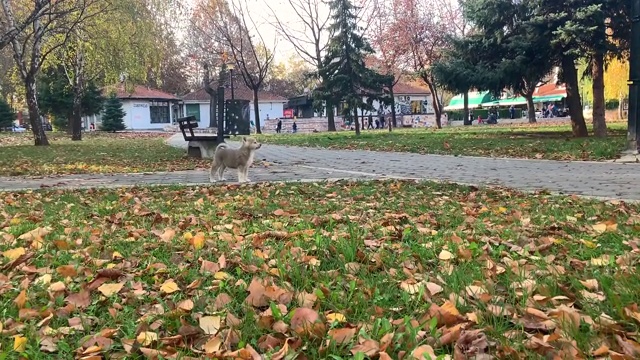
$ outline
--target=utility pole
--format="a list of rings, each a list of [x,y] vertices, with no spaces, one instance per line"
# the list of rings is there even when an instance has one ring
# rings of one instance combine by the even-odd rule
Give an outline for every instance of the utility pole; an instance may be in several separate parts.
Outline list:
[[[630,48],[630,67],[629,90],[628,133],[628,153],[634,155],[638,154],[640,142],[640,52],[640,0],[634,0],[631,11],[632,19],[631,41]]]

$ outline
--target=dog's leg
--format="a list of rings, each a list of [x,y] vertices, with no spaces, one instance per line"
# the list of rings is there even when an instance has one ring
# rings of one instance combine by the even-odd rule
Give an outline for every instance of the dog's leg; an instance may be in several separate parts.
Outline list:
[[[242,183],[245,182],[244,170],[243,167],[239,166],[237,169],[238,182]]]
[[[248,168],[248,166],[243,169],[243,170],[245,182],[251,182],[251,181],[248,177],[249,166]]]
[[[226,180],[223,176],[223,174],[226,168],[226,167],[223,162],[222,164],[220,164],[218,171],[218,177],[219,181],[226,181]]]
[[[217,181],[214,177],[215,177],[216,173],[218,173],[219,167],[219,166],[214,159],[211,164],[209,175],[210,182],[213,183]],[[219,179],[219,174],[218,177]]]

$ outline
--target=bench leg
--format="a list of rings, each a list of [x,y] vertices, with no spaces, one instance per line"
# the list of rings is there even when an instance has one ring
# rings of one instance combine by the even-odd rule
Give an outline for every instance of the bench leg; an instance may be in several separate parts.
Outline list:
[[[189,144],[187,151],[187,156],[190,157],[201,158],[202,156],[201,150],[200,147],[195,147],[190,145],[192,144]]]
[[[193,151],[196,157],[209,159],[213,159],[215,152],[215,150],[218,144],[216,141],[190,141],[188,145],[189,152],[189,156],[192,156],[191,153]],[[197,150],[191,150],[192,148]]]

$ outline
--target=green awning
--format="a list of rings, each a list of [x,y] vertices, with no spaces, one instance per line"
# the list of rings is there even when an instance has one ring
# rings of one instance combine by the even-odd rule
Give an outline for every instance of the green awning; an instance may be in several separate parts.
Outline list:
[[[487,91],[488,92],[469,92],[468,97],[469,97],[468,104],[469,109],[474,109],[480,107],[484,103],[495,101],[496,99],[491,93]],[[456,110],[464,109],[464,94],[459,94],[452,98],[448,106],[444,108],[445,111]]]
[[[527,101],[524,97],[515,97],[517,98],[512,98],[502,99],[494,101],[481,104],[483,108],[484,107],[501,106],[522,105],[526,105]]]
[[[566,97],[562,95],[548,95],[546,96],[534,96],[533,100],[535,104],[536,103],[551,102],[561,101]]]

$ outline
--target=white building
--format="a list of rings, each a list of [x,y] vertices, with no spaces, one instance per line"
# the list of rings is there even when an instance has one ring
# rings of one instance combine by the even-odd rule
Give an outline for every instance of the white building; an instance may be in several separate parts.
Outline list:
[[[184,104],[184,116],[195,116],[199,123],[199,127],[209,127],[210,121],[210,96],[203,88],[183,96]],[[264,125],[264,120],[279,118],[283,117],[284,106],[288,99],[272,93],[268,91],[259,91],[258,96],[258,103],[260,118]],[[253,104],[253,91],[242,84],[240,84],[234,87],[234,99],[245,100],[250,101],[250,121],[255,122],[255,114]],[[231,88],[225,88],[225,100],[231,99]]]
[[[425,115],[434,114],[434,110],[432,104],[432,98],[429,90],[424,88],[400,82],[398,82],[393,86],[395,101],[396,115]],[[373,101],[373,108],[376,109],[370,113],[376,116],[380,107],[378,101]],[[387,108],[383,110],[384,114],[391,114],[391,109]],[[363,115],[368,116],[369,112],[365,111]]]
[[[178,114],[175,110],[174,105],[178,105],[183,101],[171,94],[144,86],[137,85],[130,91],[125,89],[121,84],[117,86],[107,87],[103,89],[104,96],[108,97],[113,91],[122,102],[125,114],[124,123],[127,130],[142,130],[161,129],[175,121]],[[101,123],[101,115],[95,115],[97,116],[83,117],[83,124],[85,129],[90,129],[90,124],[94,123],[97,130]]]

